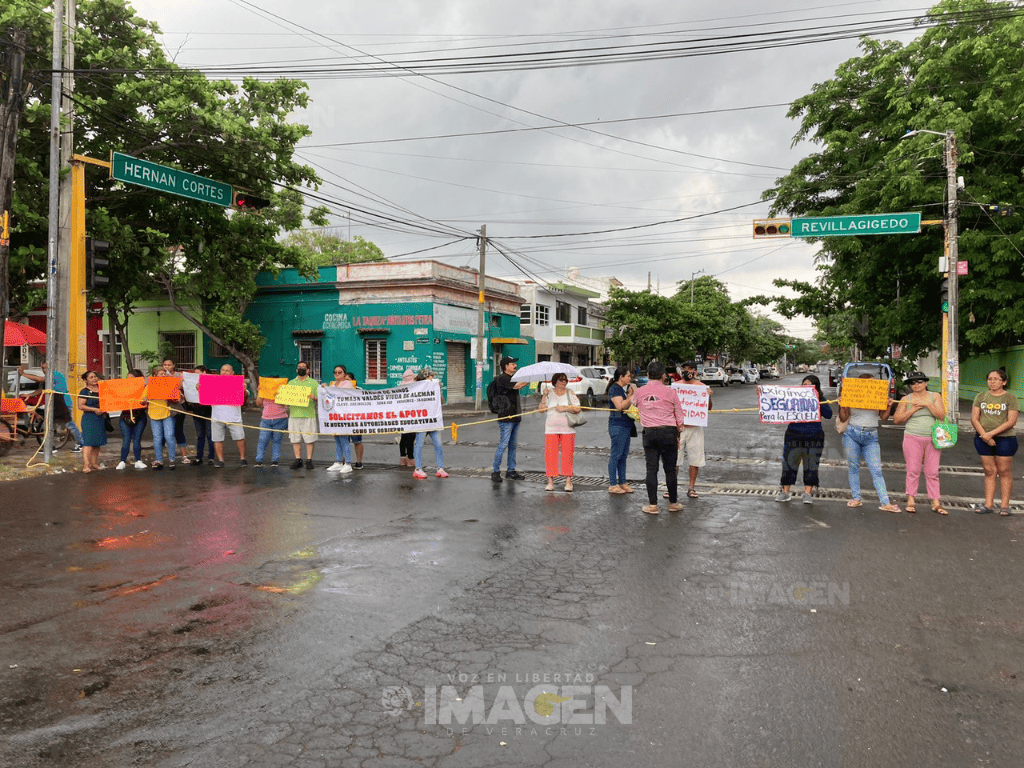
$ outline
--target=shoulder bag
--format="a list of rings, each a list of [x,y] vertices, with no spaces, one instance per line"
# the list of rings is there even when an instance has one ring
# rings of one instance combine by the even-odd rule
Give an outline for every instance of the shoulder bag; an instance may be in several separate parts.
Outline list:
[[[586,415],[583,412],[577,413],[570,411],[566,413],[568,425],[574,429],[586,423],[587,419]],[[575,407],[579,405],[579,400],[574,394],[570,392],[568,397],[570,404]]]

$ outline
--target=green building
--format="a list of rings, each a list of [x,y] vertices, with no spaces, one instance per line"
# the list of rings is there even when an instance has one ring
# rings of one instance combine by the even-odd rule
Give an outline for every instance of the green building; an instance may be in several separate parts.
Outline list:
[[[396,386],[407,369],[431,368],[441,383],[448,403],[471,402],[476,394],[476,338],[478,330],[478,272],[432,261],[363,263],[321,267],[319,280],[311,283],[289,268],[277,276],[260,274],[258,292],[244,316],[256,324],[267,341],[258,362],[262,376],[293,376],[296,364],[302,360],[310,366],[312,376],[321,381],[331,381],[333,367],[340,363],[356,376],[358,386],[369,389]],[[521,366],[535,361],[533,342],[520,337],[520,308],[522,301],[517,284],[488,277],[485,288],[485,355],[480,365],[481,383],[485,389],[502,354],[520,358]],[[231,360],[206,350],[206,364],[212,368]]]

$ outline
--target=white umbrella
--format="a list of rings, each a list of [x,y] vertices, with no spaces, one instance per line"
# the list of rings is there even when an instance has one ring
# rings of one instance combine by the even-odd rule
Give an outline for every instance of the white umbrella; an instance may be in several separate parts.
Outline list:
[[[570,364],[550,361],[543,361],[525,366],[519,369],[512,377],[512,382],[534,382],[549,381],[555,373],[564,373],[571,380],[580,377],[580,372]]]

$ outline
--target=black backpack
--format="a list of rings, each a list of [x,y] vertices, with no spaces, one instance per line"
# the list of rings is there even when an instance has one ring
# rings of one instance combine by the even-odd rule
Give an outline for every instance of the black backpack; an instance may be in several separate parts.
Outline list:
[[[488,407],[491,413],[498,414],[500,413],[501,409],[497,400],[496,383],[493,379],[488,385],[486,390]]]

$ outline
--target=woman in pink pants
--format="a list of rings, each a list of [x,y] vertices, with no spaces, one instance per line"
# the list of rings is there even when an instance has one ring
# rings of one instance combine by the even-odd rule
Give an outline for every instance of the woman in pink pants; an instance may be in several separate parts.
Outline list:
[[[568,423],[567,412],[579,413],[582,409],[575,393],[567,389],[567,376],[563,373],[555,373],[551,380],[552,388],[546,392],[538,410],[546,413],[545,428],[545,461],[548,480],[546,490],[554,490],[554,480],[559,476],[559,452],[561,452],[561,476],[565,477],[565,491],[569,492],[573,490],[572,478],[575,431]]]
[[[900,400],[893,417],[894,423],[906,425],[903,443],[903,449],[906,465],[906,512],[911,513],[916,512],[915,498],[918,492],[920,474],[923,466],[927,492],[933,512],[946,516],[947,510],[941,506],[938,472],[940,460],[940,450],[934,447],[931,436],[933,425],[946,416],[941,395],[927,390],[928,376],[919,372],[913,372],[905,380],[911,388],[911,393]]]

